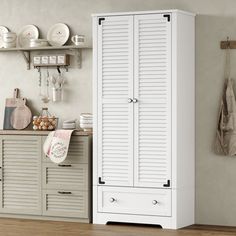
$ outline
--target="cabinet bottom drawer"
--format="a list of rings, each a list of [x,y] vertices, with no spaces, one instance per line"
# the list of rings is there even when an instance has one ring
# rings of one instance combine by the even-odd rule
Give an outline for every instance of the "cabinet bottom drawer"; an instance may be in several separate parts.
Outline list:
[[[99,186],[98,189],[98,212],[133,214],[145,215],[166,216],[171,216],[171,189],[149,189],[137,188],[109,187],[105,187]]]
[[[61,190],[44,190],[43,193],[43,215],[48,216],[69,217],[84,218],[88,218],[88,192],[86,191],[71,191],[65,190],[67,191]]]

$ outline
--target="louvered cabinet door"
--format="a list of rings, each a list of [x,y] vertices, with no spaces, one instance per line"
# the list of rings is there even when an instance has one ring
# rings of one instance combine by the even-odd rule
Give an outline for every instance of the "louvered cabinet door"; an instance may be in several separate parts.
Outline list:
[[[98,131],[97,135],[98,149],[98,184],[118,186],[128,186],[133,185],[133,153],[132,149],[133,127],[133,104],[128,102],[133,96],[133,16],[110,17],[105,17],[98,26],[98,83],[98,105]]]
[[[134,17],[134,38],[135,42],[134,51],[135,58],[134,73],[134,96],[138,101],[134,103],[135,125],[134,134],[135,138],[134,140],[135,152],[134,156],[135,176],[135,186],[152,187],[162,187],[166,185],[171,178],[171,26],[170,15],[156,14],[138,15]]]
[[[28,214],[37,215],[41,214],[41,183],[40,179],[41,173],[41,137],[29,136],[1,136],[1,149],[2,169],[2,195],[1,193],[2,201],[0,211],[5,213],[9,213]]]

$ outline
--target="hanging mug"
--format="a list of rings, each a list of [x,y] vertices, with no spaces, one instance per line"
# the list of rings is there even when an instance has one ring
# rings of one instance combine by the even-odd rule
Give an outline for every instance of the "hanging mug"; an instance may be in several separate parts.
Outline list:
[[[83,46],[85,42],[85,36],[83,35],[75,35],[71,37],[72,42],[77,46]]]

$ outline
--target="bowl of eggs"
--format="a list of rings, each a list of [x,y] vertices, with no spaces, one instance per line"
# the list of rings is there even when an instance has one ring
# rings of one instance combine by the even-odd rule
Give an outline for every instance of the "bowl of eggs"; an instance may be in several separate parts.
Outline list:
[[[39,130],[46,131],[51,131],[56,129],[57,128],[58,120],[59,119],[54,116],[51,116],[47,109],[48,108],[43,108],[41,114],[38,116],[33,116],[33,130],[41,131]]]

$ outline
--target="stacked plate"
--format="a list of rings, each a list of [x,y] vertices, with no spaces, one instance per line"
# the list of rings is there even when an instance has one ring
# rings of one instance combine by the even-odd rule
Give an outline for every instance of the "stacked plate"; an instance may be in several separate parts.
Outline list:
[[[76,129],[76,119],[72,120],[68,120],[64,121],[62,125],[62,129]]]
[[[80,116],[80,127],[85,131],[91,131],[93,126],[93,118],[92,114],[88,113],[82,113]]]

